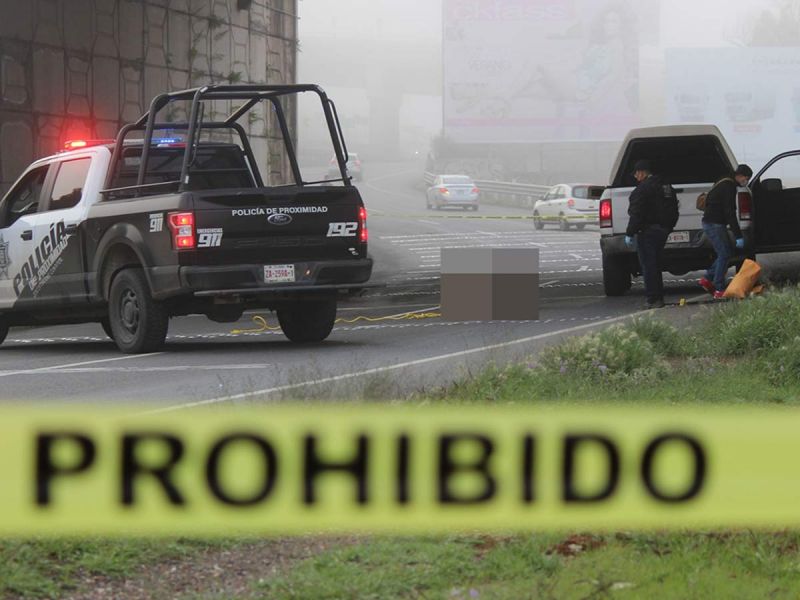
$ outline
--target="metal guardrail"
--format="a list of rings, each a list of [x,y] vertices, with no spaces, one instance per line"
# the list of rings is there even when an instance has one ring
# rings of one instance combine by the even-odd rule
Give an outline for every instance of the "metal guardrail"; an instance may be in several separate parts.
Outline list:
[[[481,190],[481,200],[489,204],[499,204],[532,209],[536,201],[543,198],[552,186],[547,186],[519,183],[475,180],[475,184]],[[424,181],[428,186],[432,185],[436,177],[434,173],[424,172]]]

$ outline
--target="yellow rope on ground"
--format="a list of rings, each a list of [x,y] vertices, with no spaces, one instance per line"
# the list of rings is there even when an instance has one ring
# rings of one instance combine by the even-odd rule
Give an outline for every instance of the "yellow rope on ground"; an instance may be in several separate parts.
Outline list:
[[[360,322],[367,322],[371,323],[387,321],[420,320],[437,318],[441,317],[441,313],[432,311],[425,312],[410,312],[380,317],[375,317],[359,316],[349,319],[342,318],[336,319],[335,324],[354,324]],[[230,332],[233,335],[263,333],[269,331],[279,331],[281,327],[268,325],[266,318],[260,315],[254,315],[251,320],[259,327],[252,329],[235,329]]]

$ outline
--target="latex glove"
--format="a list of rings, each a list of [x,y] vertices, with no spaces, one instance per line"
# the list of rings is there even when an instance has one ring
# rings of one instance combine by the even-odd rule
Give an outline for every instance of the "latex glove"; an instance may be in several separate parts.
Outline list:
[[[737,239],[735,244],[737,249],[741,250],[744,249],[745,245],[745,240],[742,238],[738,238],[740,239]]]
[[[626,235],[624,241],[625,245],[629,248],[634,248],[635,245],[635,241],[633,237],[629,236]]]

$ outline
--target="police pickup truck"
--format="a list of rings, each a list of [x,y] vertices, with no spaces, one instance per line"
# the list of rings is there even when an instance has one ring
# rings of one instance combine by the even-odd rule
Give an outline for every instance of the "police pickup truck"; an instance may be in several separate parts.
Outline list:
[[[72,141],[62,153],[34,162],[20,177],[0,203],[0,343],[12,326],[99,322],[123,353],[151,352],[165,342],[170,316],[202,314],[217,322],[234,322],[249,308],[274,310],[284,334],[295,343],[325,340],[333,328],[338,298],[361,289],[371,276],[372,262],[367,253],[368,232],[363,201],[347,175],[347,152],[334,104],[318,86],[212,86],[160,95],[153,100],[149,112],[121,130],[115,141]],[[318,95],[339,168],[338,186],[302,180],[285,109],[300,93]],[[283,147],[295,181],[286,186],[266,186],[241,120],[261,102],[267,103],[283,134]],[[188,105],[186,123],[161,122],[157,116],[175,101]],[[205,105],[224,102],[235,108],[225,120],[204,121]]]

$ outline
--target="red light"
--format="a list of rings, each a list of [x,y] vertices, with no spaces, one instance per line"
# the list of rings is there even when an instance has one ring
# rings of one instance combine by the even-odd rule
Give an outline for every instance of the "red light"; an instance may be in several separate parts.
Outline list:
[[[571,198],[569,200],[568,198],[567,204],[568,208],[574,208],[575,206],[575,200]]]
[[[196,244],[194,228],[195,221],[193,212],[186,212],[182,213],[168,213],[168,225],[172,233],[173,241],[173,247],[176,249],[193,249]]]
[[[449,194],[449,189],[445,187],[441,187],[440,189],[439,187],[439,192],[442,194]]]
[[[612,227],[612,218],[613,216],[612,203],[611,199],[605,199],[600,201],[599,215],[600,227]]]
[[[64,143],[63,150],[68,151],[109,144],[114,143],[116,140],[104,139],[97,139],[95,140],[70,140]]]
[[[751,220],[752,216],[752,198],[749,192],[738,192],[739,215],[739,219],[747,221]]]
[[[475,187],[473,187],[471,191],[472,191],[473,194],[479,194],[480,191],[479,188]]]
[[[367,213],[365,207],[359,207],[358,221],[359,219],[359,241],[362,243],[368,243]]]

